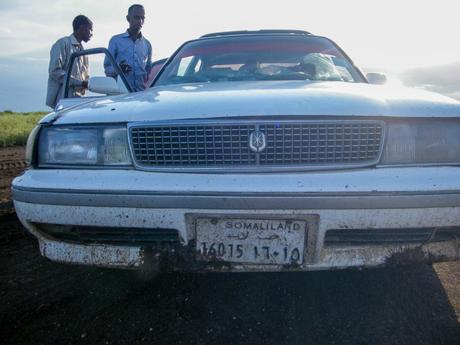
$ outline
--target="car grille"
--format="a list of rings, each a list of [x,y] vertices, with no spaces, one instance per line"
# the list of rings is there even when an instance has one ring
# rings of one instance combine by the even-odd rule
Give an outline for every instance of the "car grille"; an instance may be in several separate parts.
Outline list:
[[[76,226],[40,223],[33,224],[43,233],[53,238],[64,242],[84,244],[100,244],[126,246],[135,246],[159,248],[167,248],[180,244],[178,231],[173,229],[156,229],[134,228],[105,227],[87,226]]]
[[[392,245],[415,244],[420,244],[426,242],[438,242],[449,241],[457,239],[460,240],[460,227],[445,227],[441,228],[410,228],[388,229],[333,229],[326,232],[324,243],[325,246],[357,246],[380,245]]]
[[[137,165],[144,168],[178,167],[187,168],[212,167],[217,168],[234,167],[256,167],[260,168],[281,167],[313,167],[359,165],[376,164],[382,148],[384,125],[379,121],[343,121],[305,122],[284,121],[227,123],[191,123],[159,125],[135,125],[130,128],[130,139],[133,153]],[[266,144],[262,152],[253,152],[249,146],[250,134],[256,131],[263,132]]]

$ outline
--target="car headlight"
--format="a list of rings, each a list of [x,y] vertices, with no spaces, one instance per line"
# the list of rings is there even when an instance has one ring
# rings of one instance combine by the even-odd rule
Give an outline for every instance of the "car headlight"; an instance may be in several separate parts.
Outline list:
[[[35,146],[37,136],[40,130],[41,126],[37,124],[37,126],[33,128],[28,137],[26,147],[25,157],[26,161],[29,166],[34,164],[34,152],[36,145]]]
[[[58,165],[87,166],[123,166],[132,165],[128,144],[127,131],[125,127],[66,127],[55,126],[57,127],[43,127],[40,133],[39,141],[38,162],[40,167],[54,166]]]
[[[410,119],[408,120],[392,120],[388,122],[387,129],[387,134],[384,151],[381,160],[381,164],[386,165],[414,164],[460,164],[460,121],[457,119]]]

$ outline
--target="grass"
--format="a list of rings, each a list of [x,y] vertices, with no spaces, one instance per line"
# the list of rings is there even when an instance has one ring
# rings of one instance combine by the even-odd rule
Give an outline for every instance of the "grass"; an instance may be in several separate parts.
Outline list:
[[[11,111],[7,110],[0,113],[0,147],[16,146],[25,145],[28,135],[37,123],[46,113],[44,112],[15,113]]]

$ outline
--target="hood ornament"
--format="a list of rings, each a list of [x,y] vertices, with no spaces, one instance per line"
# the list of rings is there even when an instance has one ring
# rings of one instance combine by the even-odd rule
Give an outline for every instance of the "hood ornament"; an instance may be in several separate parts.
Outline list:
[[[259,130],[254,130],[256,131],[251,132],[249,138],[249,147],[253,152],[258,153],[262,152],[266,147],[266,137],[265,133]]]

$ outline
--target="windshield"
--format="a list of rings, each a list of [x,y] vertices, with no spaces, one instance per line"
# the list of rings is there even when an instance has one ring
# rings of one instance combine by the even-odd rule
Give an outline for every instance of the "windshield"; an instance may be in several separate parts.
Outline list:
[[[192,41],[184,45],[177,53],[156,81],[154,86],[161,85],[204,82],[270,80],[310,80],[356,82],[362,82],[363,80],[359,73],[335,45],[327,39],[322,37],[294,35],[247,35],[249,36],[224,37]]]

